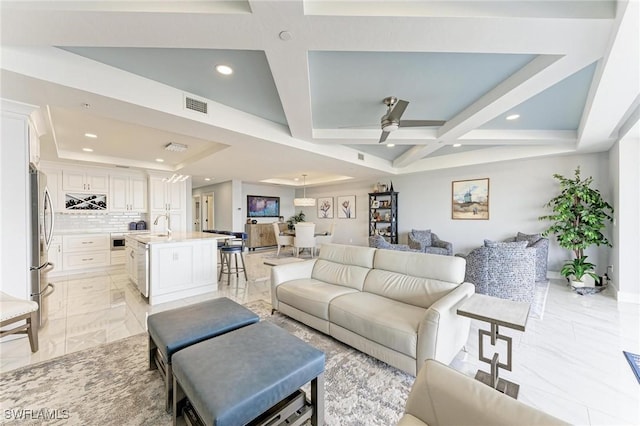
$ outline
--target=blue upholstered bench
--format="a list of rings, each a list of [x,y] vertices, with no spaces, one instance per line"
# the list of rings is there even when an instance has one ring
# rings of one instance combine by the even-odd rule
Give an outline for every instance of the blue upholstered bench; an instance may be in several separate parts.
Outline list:
[[[324,425],[324,353],[318,350],[270,322],[259,322],[210,340],[204,341],[176,353],[173,358],[173,422],[175,426],[185,404],[195,412],[197,421],[209,426],[228,426],[274,424],[300,424],[310,418],[313,425]],[[299,388],[311,381],[311,402],[307,401],[304,394]],[[286,405],[305,402],[293,410]]]
[[[227,298],[220,298],[150,315],[147,320],[149,339],[149,369],[158,368],[165,382],[166,400],[166,408],[169,413],[171,409],[172,387],[172,358],[175,353],[189,346],[259,321],[259,316],[246,308]]]

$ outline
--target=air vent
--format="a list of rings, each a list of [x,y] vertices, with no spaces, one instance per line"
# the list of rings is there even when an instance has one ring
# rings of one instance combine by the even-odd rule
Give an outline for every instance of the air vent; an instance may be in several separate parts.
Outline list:
[[[208,112],[208,105],[206,102],[186,96],[185,99],[185,108],[194,111],[205,114],[209,113]]]
[[[363,153],[359,153],[357,154],[358,160],[364,161],[364,155]]]

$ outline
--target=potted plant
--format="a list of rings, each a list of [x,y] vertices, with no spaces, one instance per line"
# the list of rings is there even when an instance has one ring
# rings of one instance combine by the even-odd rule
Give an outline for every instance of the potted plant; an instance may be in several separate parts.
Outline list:
[[[604,222],[613,220],[613,207],[605,201],[598,190],[590,187],[594,178],[590,177],[584,179],[580,178],[580,166],[575,169],[573,180],[554,173],[553,178],[559,181],[561,189],[560,194],[553,198],[545,205],[553,210],[553,214],[540,216],[538,220],[547,220],[553,222],[549,228],[543,232],[544,237],[554,233],[559,245],[573,252],[574,259],[566,263],[560,271],[563,276],[574,281],[571,285],[575,287],[584,285],[583,279],[585,275],[598,279],[595,273],[595,265],[587,261],[583,250],[593,245],[599,246],[604,245],[611,247],[611,244],[602,232],[606,226]]]
[[[599,278],[595,272],[595,264],[586,261],[587,256],[582,257],[573,259],[573,261],[565,263],[560,271],[561,275],[570,280],[573,287],[580,287],[584,286],[583,276],[588,275],[597,281]]]
[[[305,215],[303,211],[300,211],[299,213],[292,216],[287,220],[288,228],[288,229],[292,230],[295,228],[295,224],[299,222],[304,222],[305,218]]]

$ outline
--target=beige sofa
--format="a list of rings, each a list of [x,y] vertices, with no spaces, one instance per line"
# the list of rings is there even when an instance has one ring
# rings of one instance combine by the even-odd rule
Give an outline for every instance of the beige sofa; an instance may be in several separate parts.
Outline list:
[[[318,258],[303,262],[286,264],[273,267],[271,277],[272,308],[414,376],[426,359],[435,359],[448,364],[467,341],[471,321],[456,314],[457,307],[474,292],[474,285],[463,282],[466,262],[462,258],[414,252],[406,252],[326,243],[321,249]]]
[[[435,361],[428,360],[417,376],[407,401],[404,414],[397,426],[458,426],[463,425],[486,426],[501,426],[524,425],[530,426],[547,425],[567,425],[562,421],[499,392],[474,379]]]

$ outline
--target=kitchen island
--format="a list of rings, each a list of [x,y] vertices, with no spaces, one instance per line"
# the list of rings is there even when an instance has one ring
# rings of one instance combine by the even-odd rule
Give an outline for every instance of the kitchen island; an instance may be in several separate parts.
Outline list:
[[[126,240],[126,247],[127,271],[130,279],[136,284],[142,295],[148,298],[148,304],[153,305],[178,300],[183,298],[205,294],[217,290],[217,240],[234,238],[228,235],[198,232],[180,232],[169,235],[165,234],[155,234],[127,235]]]

